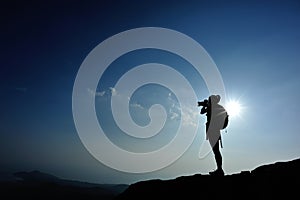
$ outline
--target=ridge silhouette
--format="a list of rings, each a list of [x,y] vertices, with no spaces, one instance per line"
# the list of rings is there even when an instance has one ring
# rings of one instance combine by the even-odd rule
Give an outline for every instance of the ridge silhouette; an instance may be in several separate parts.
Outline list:
[[[284,197],[284,199],[290,198],[296,198],[298,195],[298,189],[297,178],[300,178],[300,158],[294,160],[282,162],[278,162],[271,164],[260,166],[250,171],[242,171],[236,174],[221,176],[216,176],[197,174],[189,176],[183,176],[168,180],[153,179],[153,180],[142,181],[132,184],[122,193],[115,198],[116,200],[153,198],[154,199],[167,198],[171,196],[190,198],[220,198],[224,199],[231,198],[242,199],[247,198],[273,198]]]

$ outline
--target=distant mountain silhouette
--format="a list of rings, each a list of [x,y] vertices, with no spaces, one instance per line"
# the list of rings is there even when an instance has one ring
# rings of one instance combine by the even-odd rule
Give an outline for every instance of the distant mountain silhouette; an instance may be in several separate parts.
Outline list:
[[[70,199],[74,200],[81,199],[93,199],[110,200],[126,189],[129,186],[125,184],[100,184],[84,182],[72,180],[68,180],[62,179],[50,174],[44,173],[36,170],[29,172],[17,172],[13,175],[18,178],[13,181],[0,181],[0,199],[16,199],[25,198],[34,200],[37,199]]]
[[[184,197],[188,199],[195,199],[208,198],[213,199],[218,198],[229,199],[268,198],[266,199],[283,197],[285,199],[299,197],[300,159],[296,159],[294,160],[274,163],[260,166],[251,171],[243,171],[239,173],[230,175],[226,175],[222,177],[197,174],[189,176],[184,176],[169,180],[162,180],[158,179],[142,181],[132,184],[122,193],[115,198],[116,200],[135,199],[157,199],[175,197]]]
[[[24,181],[31,181],[31,182],[35,181],[40,182],[58,182],[62,181],[61,179],[53,175],[45,173],[36,170],[34,171],[29,172],[25,172],[23,171],[14,173],[14,176],[19,178]]]
[[[126,188],[129,186],[125,184],[100,184],[85,182],[73,180],[68,180],[59,178],[53,175],[45,173],[35,170],[36,171],[26,172],[18,172],[14,173],[15,176],[23,180],[23,181],[32,182],[38,182],[42,183],[45,182],[49,183],[53,183],[64,186],[86,187],[90,187],[88,188],[95,187],[102,188],[112,192],[117,193],[121,192]]]

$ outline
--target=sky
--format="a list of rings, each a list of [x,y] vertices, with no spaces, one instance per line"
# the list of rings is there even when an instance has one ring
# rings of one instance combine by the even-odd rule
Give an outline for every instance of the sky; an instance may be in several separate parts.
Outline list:
[[[116,58],[103,72],[96,87],[83,87],[79,101],[74,93],[75,83],[81,68],[98,45],[115,35],[131,29],[147,27],[157,27],[179,32],[191,38],[202,46],[213,61],[223,81],[227,99],[239,102],[241,110],[238,116],[232,116],[227,131],[222,133],[222,143],[223,166],[225,173],[230,174],[253,169],[264,164],[295,159],[300,157],[300,128],[298,115],[300,108],[298,104],[299,95],[300,10],[300,3],[295,1],[186,1],[33,1],[29,3],[22,1],[8,1],[1,6],[1,41],[0,96],[1,100],[0,129],[0,173],[9,173],[22,170],[38,170],[64,178],[99,183],[124,183],[128,184],[147,179],[167,179],[199,173],[206,174],[215,168],[213,154],[209,153],[204,157],[199,156],[200,148],[206,145],[204,129],[205,117],[199,114],[200,109],[195,101],[203,101],[210,93],[204,79],[195,69],[191,63],[174,53],[159,49],[147,48],[131,51]],[[85,101],[95,102],[93,108],[99,125],[107,137],[112,143],[128,152],[143,153],[152,152],[163,147],[175,138],[178,128],[183,127],[191,141],[180,141],[175,151],[169,155],[163,152],[158,159],[139,162],[122,157],[114,152],[103,150],[101,141],[90,138],[83,141],[89,134],[100,130],[81,131],[75,116],[90,116],[91,112],[85,112]],[[131,93],[125,88],[141,80],[148,80],[149,78],[171,81],[169,86],[150,82],[137,88]],[[123,45],[105,46],[105,55],[111,55],[123,48],[127,48],[125,39]],[[168,164],[168,159],[182,149],[183,143],[189,145],[178,159]],[[138,67],[146,67],[159,69],[154,75],[141,68],[141,75],[137,76]],[[100,75],[98,62],[102,62],[101,54],[97,54],[95,63],[96,75]],[[164,79],[165,65],[175,69],[177,73],[171,73]],[[74,98],[83,111],[74,114]],[[148,171],[136,173],[127,169],[141,170],[144,166],[149,167]],[[107,162],[102,162],[92,152],[97,152]],[[180,77],[188,81],[188,85],[181,85]],[[110,166],[110,161],[121,164],[115,168]],[[187,45],[176,41],[169,46]],[[137,128],[145,126],[143,131],[133,133]],[[81,123],[86,124],[92,123],[88,117]],[[88,77],[82,82],[89,83],[93,77]],[[151,171],[151,166],[159,166],[157,170]],[[122,76],[132,71],[134,76]],[[124,77],[125,84],[117,84]],[[131,121],[138,126],[130,126]],[[189,55],[198,52],[185,52]],[[194,139],[190,132],[195,132]],[[129,41],[134,44],[135,38]],[[88,146],[93,145],[92,150]]]

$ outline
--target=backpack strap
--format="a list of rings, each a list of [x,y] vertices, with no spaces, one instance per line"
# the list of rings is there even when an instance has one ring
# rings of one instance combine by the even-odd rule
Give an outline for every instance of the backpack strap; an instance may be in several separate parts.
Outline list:
[[[221,135],[219,141],[220,139],[220,143],[222,149],[223,148],[222,139]]]

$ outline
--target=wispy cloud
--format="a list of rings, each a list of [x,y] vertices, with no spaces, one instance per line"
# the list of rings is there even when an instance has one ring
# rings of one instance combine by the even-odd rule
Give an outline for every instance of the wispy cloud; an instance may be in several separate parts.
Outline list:
[[[93,96],[97,96],[95,97],[100,96],[101,96],[101,97],[105,95],[106,92],[104,91],[98,92],[93,90],[89,88],[87,89],[89,93]]]
[[[169,115],[171,120],[174,120],[179,119],[180,108],[179,107],[178,102],[175,101],[172,97],[172,93],[169,93],[167,98],[170,105],[171,106],[169,110]]]
[[[170,93],[168,95],[168,100],[171,106],[169,110],[170,118],[172,120],[176,120],[180,118],[180,113],[181,113],[181,117],[183,121],[182,120],[183,125],[188,126],[192,126],[196,127],[197,126],[198,114],[199,116],[198,110],[191,107],[186,106],[184,107],[180,107],[179,103],[172,97],[173,95],[174,94]],[[185,110],[185,114],[180,111]]]
[[[169,110],[170,118],[172,120],[174,120],[179,119],[179,115],[178,112],[176,112],[172,109]]]
[[[111,92],[112,97],[113,96],[117,95],[117,92],[115,88],[111,87],[109,87],[109,88]]]
[[[199,114],[197,108],[196,110],[191,108],[192,107],[187,107],[185,108],[186,112],[187,113],[183,114],[182,119],[183,117],[183,125],[189,126],[193,126],[196,127],[197,125],[198,116]]]
[[[144,109],[144,108],[141,104],[135,103],[129,105],[134,108]]]

